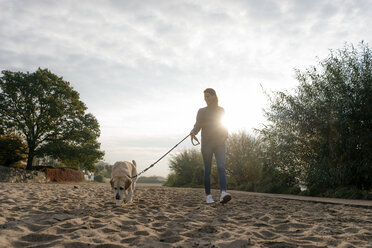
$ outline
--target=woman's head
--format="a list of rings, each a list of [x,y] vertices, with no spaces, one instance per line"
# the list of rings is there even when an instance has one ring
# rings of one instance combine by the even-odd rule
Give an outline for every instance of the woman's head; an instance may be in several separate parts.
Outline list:
[[[204,90],[204,98],[207,104],[207,106],[218,106],[218,98],[214,89],[210,88],[208,88]]]

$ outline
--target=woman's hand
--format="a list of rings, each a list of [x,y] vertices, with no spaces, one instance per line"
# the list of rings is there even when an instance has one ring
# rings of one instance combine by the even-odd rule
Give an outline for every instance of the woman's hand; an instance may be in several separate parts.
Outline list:
[[[200,143],[195,134],[192,130],[190,133],[190,135],[192,144],[195,146],[199,144],[200,144]],[[196,142],[197,143],[194,143],[194,139]]]

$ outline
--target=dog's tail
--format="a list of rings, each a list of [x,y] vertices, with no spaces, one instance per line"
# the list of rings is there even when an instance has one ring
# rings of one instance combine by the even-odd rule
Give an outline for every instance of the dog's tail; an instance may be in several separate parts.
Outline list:
[[[132,160],[133,165],[136,167],[136,161],[134,160]]]

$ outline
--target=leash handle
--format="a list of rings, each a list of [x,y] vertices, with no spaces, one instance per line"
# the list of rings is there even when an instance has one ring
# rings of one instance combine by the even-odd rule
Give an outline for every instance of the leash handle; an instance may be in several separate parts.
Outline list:
[[[192,142],[193,146],[196,146],[200,144],[200,143],[197,137],[195,136],[191,136],[191,144]],[[194,139],[195,141],[198,143],[194,143]]]

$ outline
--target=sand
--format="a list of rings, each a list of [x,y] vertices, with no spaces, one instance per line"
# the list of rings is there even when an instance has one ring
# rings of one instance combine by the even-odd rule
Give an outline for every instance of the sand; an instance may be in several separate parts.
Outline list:
[[[0,247],[66,247],[70,248],[91,247],[99,248],[128,247],[372,247],[372,207],[367,207],[278,198],[267,195],[233,191],[233,200],[224,205],[218,203],[211,205],[205,205],[203,189],[170,188],[152,185],[138,185],[133,204],[126,204],[116,207],[109,184],[88,183],[76,184],[30,184],[0,183]],[[218,199],[218,191],[213,191],[214,199]]]

